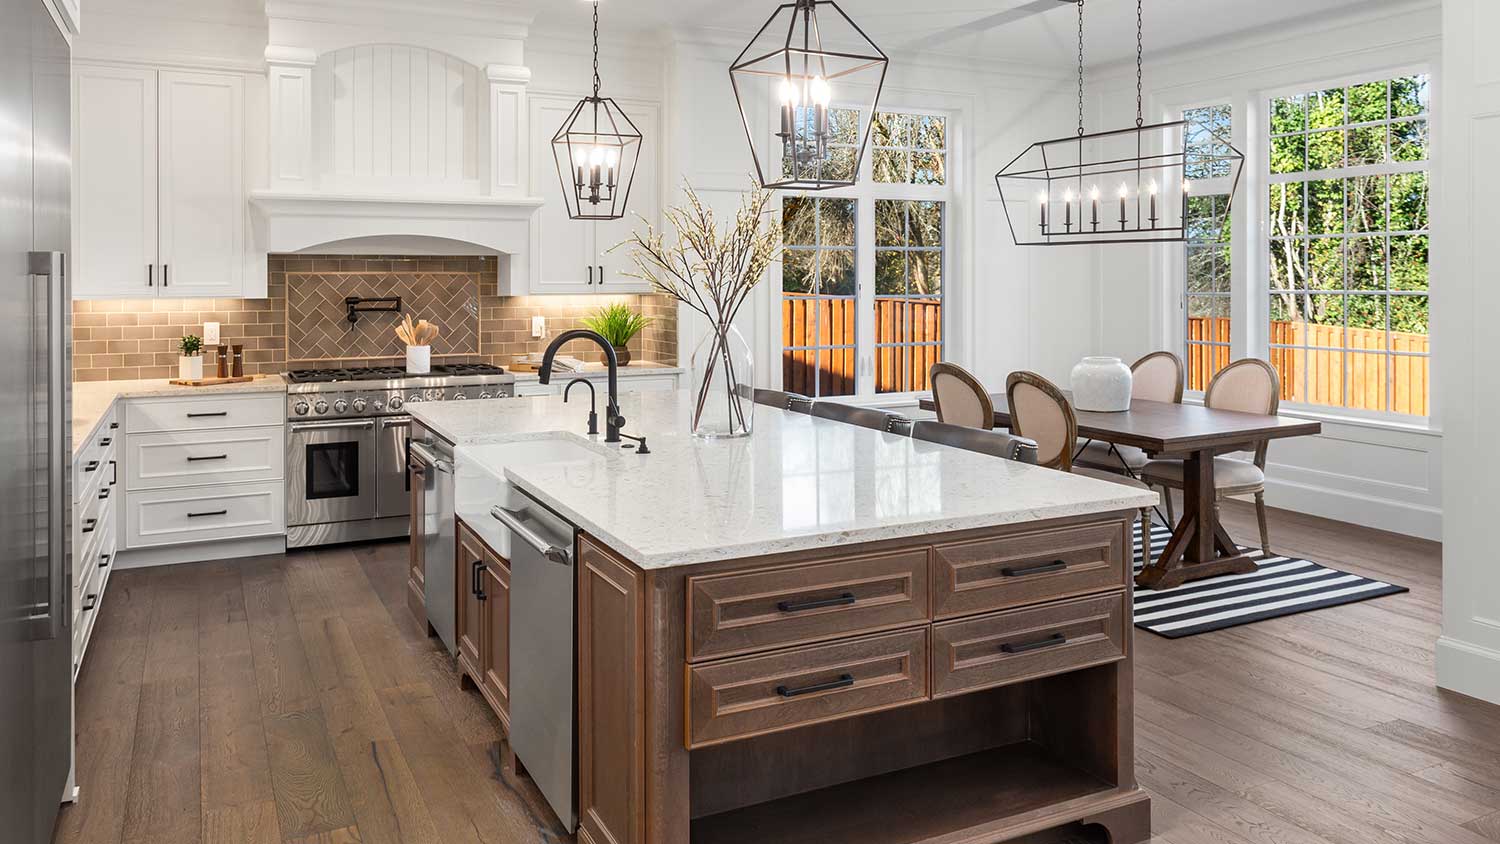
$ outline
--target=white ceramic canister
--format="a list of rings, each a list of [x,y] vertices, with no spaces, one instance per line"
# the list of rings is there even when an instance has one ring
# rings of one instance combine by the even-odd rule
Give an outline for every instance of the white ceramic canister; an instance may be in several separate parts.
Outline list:
[[[407,345],[406,350],[406,371],[411,374],[430,374],[431,346],[415,346]]]
[[[1119,358],[1098,356],[1086,357],[1072,369],[1071,376],[1072,399],[1075,409],[1080,411],[1113,412],[1127,411],[1130,407],[1133,377],[1131,369]]]
[[[179,380],[201,380],[203,376],[203,364],[204,360],[202,354],[193,356],[179,356]]]

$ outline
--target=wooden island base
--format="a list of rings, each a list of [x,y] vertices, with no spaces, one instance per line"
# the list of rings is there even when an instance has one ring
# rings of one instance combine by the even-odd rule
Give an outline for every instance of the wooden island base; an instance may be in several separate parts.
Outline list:
[[[1134,782],[1130,566],[1132,511],[668,569],[640,570],[589,536],[580,537],[578,567],[578,661],[579,841],[588,844],[836,844],[980,844],[987,842],[1137,844],[1150,838],[1149,799]]]

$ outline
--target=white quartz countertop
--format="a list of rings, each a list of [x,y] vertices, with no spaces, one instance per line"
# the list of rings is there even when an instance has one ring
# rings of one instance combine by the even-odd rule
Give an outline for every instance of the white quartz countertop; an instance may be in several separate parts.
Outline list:
[[[767,407],[756,406],[753,436],[731,440],[705,441],[689,434],[687,391],[627,394],[620,399],[628,433],[648,436],[651,454],[641,455],[584,435],[588,401],[565,404],[557,396],[427,404],[411,407],[412,417],[454,445],[461,472],[488,468],[647,570],[738,558],[1144,507],[1158,502],[1155,493]],[[579,457],[557,462],[500,463],[484,445],[558,437],[583,445]],[[487,511],[487,503],[460,501],[459,511]]]
[[[197,397],[207,395],[230,393],[286,392],[285,382],[279,375],[255,376],[255,381],[202,387],[190,387],[170,384],[167,379],[74,382],[72,386],[72,413],[71,417],[73,449],[75,456],[91,431],[117,399],[157,397]]]
[[[634,361],[630,364],[617,369],[618,378],[677,375],[685,372],[684,368],[650,361]],[[574,373],[555,373],[552,380],[553,384],[564,384],[570,379],[576,377],[601,377],[608,373],[604,365],[596,363],[586,363],[582,371]],[[518,383],[535,383],[540,379],[537,372],[510,370],[515,376]]]

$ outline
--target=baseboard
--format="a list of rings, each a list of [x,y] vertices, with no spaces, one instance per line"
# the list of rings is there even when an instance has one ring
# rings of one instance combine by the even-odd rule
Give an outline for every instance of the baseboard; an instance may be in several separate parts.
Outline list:
[[[1266,486],[1266,502],[1270,506],[1435,541],[1442,540],[1442,513],[1440,509],[1389,499],[1375,498],[1343,490],[1305,485],[1267,477]]]
[[[1481,700],[1500,705],[1500,652],[1470,643],[1443,636],[1438,640],[1436,648],[1436,673],[1439,687]]]
[[[287,549],[286,535],[271,536],[138,549],[122,549],[117,552],[114,565],[117,570],[220,560],[285,553]]]

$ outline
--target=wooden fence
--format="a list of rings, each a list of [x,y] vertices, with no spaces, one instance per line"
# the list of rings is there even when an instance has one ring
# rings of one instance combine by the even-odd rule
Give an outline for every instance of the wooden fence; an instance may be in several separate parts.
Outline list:
[[[852,395],[857,389],[855,348],[857,304],[853,297],[825,297],[797,294],[783,294],[782,315],[783,346],[812,346],[844,348],[799,349],[789,348],[783,350],[783,390],[827,396]],[[935,299],[877,299],[875,303],[875,340],[876,344],[937,343],[942,339],[942,301]],[[875,383],[879,393],[928,389],[928,370],[940,359],[941,345],[894,347],[877,347],[875,357]]]
[[[1346,382],[1349,390],[1347,407],[1425,416],[1429,413],[1430,357],[1385,354],[1387,333],[1377,329],[1350,329],[1300,322],[1272,322],[1270,328],[1270,344],[1310,348],[1271,348],[1270,361],[1280,374],[1283,400],[1344,407]],[[1204,390],[1213,374],[1231,361],[1228,346],[1191,345],[1187,361],[1189,390]],[[1230,334],[1229,318],[1190,318],[1187,338],[1205,343],[1229,343]],[[1391,351],[1425,355],[1430,350],[1428,334],[1390,332]]]

